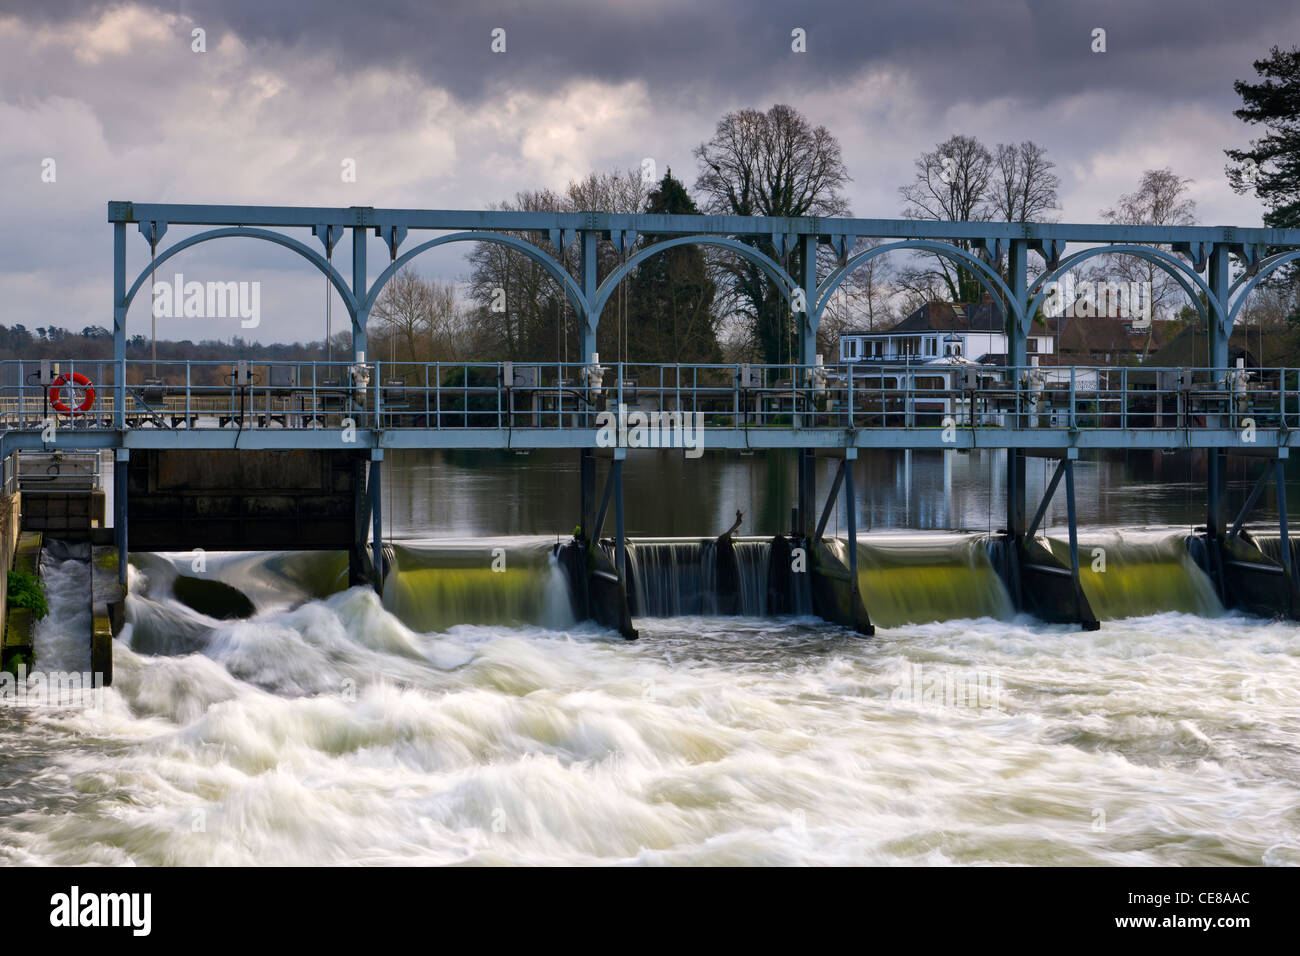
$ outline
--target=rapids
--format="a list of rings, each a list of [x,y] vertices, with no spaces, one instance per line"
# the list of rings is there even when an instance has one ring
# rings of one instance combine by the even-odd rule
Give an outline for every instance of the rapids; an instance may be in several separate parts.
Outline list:
[[[674,595],[646,597],[670,617],[638,616],[635,643],[565,617],[562,584],[542,538],[399,544],[386,598],[362,588],[341,589],[338,555],[207,555],[207,571],[246,593],[258,610],[251,620],[212,621],[175,600],[168,582],[190,569],[190,555],[136,555],[126,629],[116,647],[116,678],[95,709],[1,707],[0,862],[60,864],[830,864],[1300,864],[1300,627],[1223,612],[1207,599],[1173,532],[1150,533],[1132,544],[1096,537],[1123,582],[1095,590],[1110,619],[1093,634],[1013,615],[978,535],[866,536],[860,551],[863,594],[881,629],[865,640],[809,617],[767,618],[755,584],[740,616],[718,617],[703,605],[707,574],[680,567]],[[85,565],[46,560],[52,612],[37,634],[38,668],[86,666],[74,635],[84,623]],[[747,545],[742,580],[760,580],[764,549]],[[1172,583],[1178,609],[1153,609],[1152,591]],[[507,571],[487,571],[493,546],[504,549]]]

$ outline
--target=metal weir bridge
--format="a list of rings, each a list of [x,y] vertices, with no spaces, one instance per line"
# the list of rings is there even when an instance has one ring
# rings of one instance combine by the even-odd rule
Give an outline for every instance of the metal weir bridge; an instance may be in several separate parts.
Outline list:
[[[573,449],[581,461],[574,505],[594,593],[612,579],[620,595],[625,577],[622,475],[628,445],[666,443],[700,450],[794,449],[799,459],[790,542],[817,550],[840,487],[849,501],[847,568],[827,552],[815,564],[829,583],[819,614],[870,631],[857,586],[853,464],[860,449],[1000,449],[1006,453],[1006,577],[1014,599],[1045,617],[1095,625],[1079,586],[1073,464],[1081,452],[1105,449],[1206,449],[1205,563],[1227,603],[1295,614],[1300,596],[1290,555],[1282,468],[1300,424],[1300,371],[1229,367],[1229,338],[1248,294],[1273,271],[1300,258],[1300,230],[897,220],[110,203],[107,211],[113,234],[113,360],[96,362],[20,362],[5,374],[0,404],[0,459],[17,450],[114,450],[115,534],[123,580],[128,550],[183,550],[207,546],[260,547],[257,538],[232,542],[192,513],[201,497],[300,496],[301,488],[275,486],[267,469],[230,465],[240,458],[293,452],[315,463],[291,482],[322,482],[351,500],[337,532],[311,537],[310,510],[294,512],[302,546],[348,548],[358,577],[381,584],[385,570],[381,515],[382,461],[388,448]],[[351,322],[352,356],[339,363],[263,362],[139,362],[126,360],[128,312],[159,266],[193,247],[217,239],[257,240],[287,248],[328,278]],[[388,281],[423,252],[454,243],[491,243],[531,259],[556,282],[578,317],[580,361],[575,363],[382,363],[367,355],[366,323]],[[648,259],[682,244],[709,247],[746,260],[763,272],[788,301],[797,324],[797,361],[784,366],[600,364],[595,337],[605,308],[619,284]],[[960,364],[922,378],[909,363],[825,364],[815,351],[818,327],[837,290],[858,268],[893,253],[940,255],[975,277],[1001,308],[1008,351],[1003,366]],[[1117,255],[1141,259],[1171,277],[1199,313],[1209,352],[1205,368],[1057,367],[1048,378],[1027,356],[1026,338],[1052,283],[1095,257]],[[1283,546],[1277,561],[1246,547],[1242,526],[1267,481],[1278,485]],[[1034,539],[1039,523],[1063,480],[1069,515],[1070,562],[1062,566]],[[1228,454],[1261,459],[1260,480],[1235,522],[1225,512],[1224,479]],[[1027,457],[1059,461],[1045,498],[1031,515],[1024,486]],[[833,485],[820,508],[814,468],[817,456],[839,459]],[[127,270],[127,245],[138,230],[151,262],[134,278]],[[620,264],[598,282],[597,261],[602,242],[620,252]],[[53,385],[76,392],[65,413],[50,406]],[[333,264],[336,245],[351,239],[347,273]],[[606,562],[600,544],[611,504],[615,524]],[[829,246],[835,265],[819,275],[819,249]],[[603,494],[596,495],[599,460],[608,461]],[[372,279],[372,238],[384,247]],[[221,490],[203,481],[213,471],[226,476]],[[1030,275],[1030,252],[1046,263],[1041,273]],[[802,274],[787,268],[799,248]],[[577,276],[569,274],[570,250],[576,250]],[[188,234],[166,244],[172,226]]]

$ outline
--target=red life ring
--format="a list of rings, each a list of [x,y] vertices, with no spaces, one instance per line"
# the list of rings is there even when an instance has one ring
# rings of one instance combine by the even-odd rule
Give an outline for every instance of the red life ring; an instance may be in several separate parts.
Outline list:
[[[75,407],[76,411],[85,413],[93,406],[96,396],[92,382],[84,375],[80,373],[63,373],[54,382],[49,391],[49,399],[53,408],[60,413],[71,414],[75,410],[61,400],[60,393],[62,387],[70,382],[85,389],[85,396],[81,403]]]

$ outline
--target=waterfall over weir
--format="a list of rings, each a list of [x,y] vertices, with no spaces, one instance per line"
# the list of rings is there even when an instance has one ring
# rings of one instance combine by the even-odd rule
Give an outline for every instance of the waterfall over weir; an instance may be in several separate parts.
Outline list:
[[[733,613],[747,617],[763,617],[768,615],[769,567],[771,544],[769,539],[733,539],[731,543],[735,555],[736,581],[733,595],[719,577],[719,543],[712,539],[662,539],[630,541],[627,551],[630,597],[634,616],[671,617],[689,615],[712,615]]]
[[[416,632],[441,632],[458,625],[570,627],[582,618],[573,605],[571,572],[557,557],[554,537],[520,536],[395,543],[383,600],[386,609]],[[629,540],[627,548],[627,598],[633,617],[734,616],[750,618],[814,614],[808,574],[775,574],[773,539],[751,537],[730,539],[666,538]],[[874,623],[883,627],[977,618],[1012,619],[1018,610],[1001,572],[1005,542],[982,533],[876,533],[859,537],[857,585]],[[1224,611],[1213,584],[1194,556],[1196,540],[1181,529],[1093,531],[1080,536],[1080,583],[1098,618],[1111,620],[1174,611],[1210,616]],[[346,589],[346,559],[327,552],[209,554],[209,575],[243,592],[259,611],[301,603]],[[176,584],[179,575],[194,575],[188,554],[135,556],[136,569],[154,582],[153,591],[187,603]],[[1068,541],[1055,533],[1039,540],[1068,566]],[[830,537],[824,543],[841,563],[847,565],[847,543]],[[196,622],[197,631],[186,639],[191,647],[201,644],[203,627]],[[1264,552],[1277,551],[1276,539],[1257,538]],[[600,546],[613,565],[613,547],[604,541]]]

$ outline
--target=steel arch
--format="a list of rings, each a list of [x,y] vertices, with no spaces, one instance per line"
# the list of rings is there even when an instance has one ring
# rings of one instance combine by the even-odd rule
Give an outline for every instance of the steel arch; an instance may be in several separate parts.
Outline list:
[[[971,267],[986,290],[1002,296],[1009,305],[1020,327],[1024,329],[1026,322],[1022,307],[1000,276],[978,257],[949,243],[924,239],[920,240],[907,240],[876,246],[846,261],[844,265],[835,270],[816,291],[817,301],[814,313],[815,327],[819,326],[821,315],[830,302],[830,297],[852,272],[871,259],[884,253],[902,250],[921,250],[931,252]]]
[[[1258,271],[1252,276],[1243,274],[1233,283],[1229,290],[1230,300],[1234,293],[1237,297],[1228,312],[1229,328],[1235,325],[1236,317],[1251,291],[1270,273],[1287,262],[1300,259],[1300,250],[1292,250],[1268,257],[1260,262]]]
[[[150,266],[142,271],[130,288],[120,306],[124,314],[128,311],[136,293],[158,266],[180,252],[199,243],[219,238],[239,236],[260,239],[278,244],[290,249],[312,262],[328,279],[341,296],[351,318],[356,324],[356,303],[351,291],[342,277],[327,259],[306,244],[284,234],[264,229],[232,227],[207,231],[184,239],[176,243],[154,258]]]
[[[512,248],[539,263],[562,287],[585,322],[588,312],[588,307],[582,291],[575,281],[561,265],[534,245],[511,235],[499,233],[475,231],[464,231],[438,237],[417,245],[396,259],[384,270],[370,287],[360,305],[361,314],[368,315],[375,304],[382,289],[401,268],[412,259],[424,252],[441,245],[466,241],[495,243]]]
[[[1086,260],[1104,254],[1126,254],[1135,256],[1156,265],[1177,281],[1197,308],[1203,319],[1208,320],[1208,315],[1195,290],[1187,281],[1185,274],[1194,281],[1218,314],[1221,322],[1225,317],[1220,304],[1207,283],[1176,256],[1151,247],[1125,244],[1094,247],[1082,250],[1061,260],[1057,268],[1040,274],[1029,287],[1044,287],[1030,299],[1026,314],[1032,316],[1036,313],[1046,295],[1045,286]]]
[[[599,286],[590,312],[594,319],[593,328],[597,325],[603,309],[619,282],[642,262],[654,255],[674,247],[689,244],[712,246],[731,250],[757,265],[777,284],[788,301],[792,300],[793,290],[799,284],[777,263],[755,247],[726,236],[691,235],[676,237],[653,244],[630,256],[627,261],[611,272]]]

